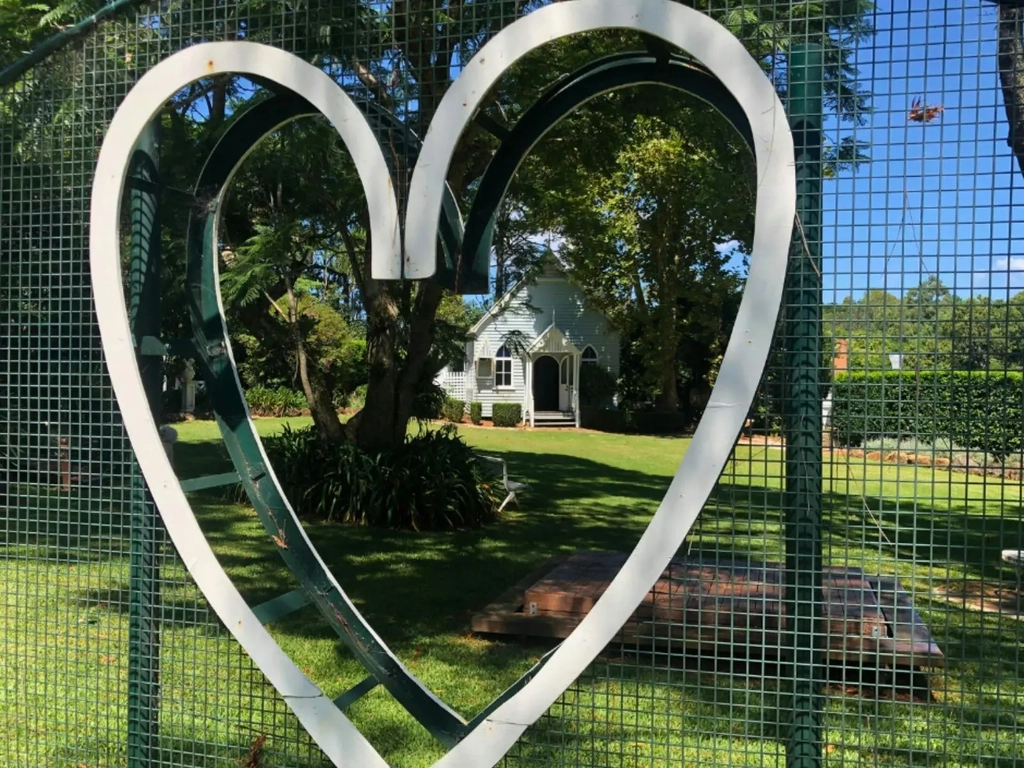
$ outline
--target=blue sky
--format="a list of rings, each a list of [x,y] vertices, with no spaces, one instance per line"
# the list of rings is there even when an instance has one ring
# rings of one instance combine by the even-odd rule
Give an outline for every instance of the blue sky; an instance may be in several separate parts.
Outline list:
[[[996,6],[983,0],[880,0],[873,20],[878,33],[860,48],[855,58],[863,87],[872,94],[872,111],[863,127],[839,126],[837,119],[826,120],[826,133],[833,138],[851,133],[868,144],[871,161],[858,171],[824,183],[823,252],[824,299],[828,302],[861,295],[868,288],[883,288],[898,295],[934,272],[959,295],[986,294],[995,299],[1006,298],[1024,287],[1024,248],[1017,241],[1021,214],[1013,212],[1024,200],[1024,182],[1005,139],[1008,133],[997,71]],[[924,126],[906,120],[912,99],[921,96],[927,104],[941,104],[946,110],[936,121]]]
[[[877,35],[862,45],[855,58],[862,87],[873,95],[865,126],[855,127],[826,116],[825,131],[832,140],[851,134],[869,145],[870,162],[823,185],[823,298],[827,302],[862,296],[866,289],[884,289],[898,296],[934,273],[958,295],[985,295],[1004,300],[1024,287],[1024,248],[1017,242],[1021,216],[1013,211],[1024,203],[1024,182],[1006,140],[1008,132],[997,69],[996,6],[981,0],[878,0],[874,21]],[[917,96],[927,105],[943,105],[945,112],[925,126],[908,120],[908,111]]]
[[[877,36],[857,53],[863,85],[872,93],[873,113],[855,135],[870,144],[871,163],[854,174],[826,183],[824,200],[823,273],[826,302],[861,295],[866,288],[885,288],[898,295],[934,272],[959,295],[986,294],[995,299],[1008,297],[1024,286],[1024,250],[1016,240],[1021,215],[1012,211],[1024,202],[1024,183],[1006,141],[1007,129],[997,69],[995,6],[978,0],[882,0],[875,18]],[[928,104],[941,104],[946,110],[936,121],[924,126],[906,120],[912,100],[919,95]],[[825,129],[836,135],[835,119]]]

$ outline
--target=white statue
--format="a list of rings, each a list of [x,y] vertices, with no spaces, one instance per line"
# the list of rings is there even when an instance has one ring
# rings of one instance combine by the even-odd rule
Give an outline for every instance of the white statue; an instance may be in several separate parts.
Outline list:
[[[194,380],[195,378],[194,359],[188,359],[185,364],[184,371],[182,375],[182,379],[184,384],[182,399],[182,411],[185,413],[192,413],[195,408],[195,398],[197,386]]]

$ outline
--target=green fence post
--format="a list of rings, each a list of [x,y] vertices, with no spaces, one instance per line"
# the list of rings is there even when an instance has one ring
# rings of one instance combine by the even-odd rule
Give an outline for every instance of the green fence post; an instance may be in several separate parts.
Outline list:
[[[823,694],[822,569],[821,517],[822,465],[821,308],[822,292],[820,266],[821,185],[822,181],[821,148],[823,57],[821,45],[804,44],[793,47],[789,59],[789,117],[794,137],[797,183],[797,222],[791,251],[785,311],[785,376],[787,385],[785,430],[786,448],[785,522],[786,548],[786,600],[790,659],[786,669],[791,686],[791,728],[787,744],[787,767],[810,768],[820,765]]]
[[[130,547],[130,607],[128,679],[128,763],[131,768],[147,768],[155,761],[158,744],[159,685],[159,626],[156,614],[159,606],[159,567],[158,563],[159,525],[143,479],[137,467],[133,470]],[[159,338],[161,321],[160,298],[160,276],[161,266],[158,185],[159,126],[152,122],[135,147],[130,183],[131,258],[129,281],[129,309],[142,378],[154,414],[159,420],[162,388],[162,358],[142,355],[142,339],[147,336]]]

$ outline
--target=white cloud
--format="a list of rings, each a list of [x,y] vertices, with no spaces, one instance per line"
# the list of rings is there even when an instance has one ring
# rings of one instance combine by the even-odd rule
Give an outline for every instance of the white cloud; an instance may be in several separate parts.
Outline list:
[[[722,253],[730,251],[734,249],[739,246],[739,241],[734,239],[723,243],[716,244],[715,248],[717,252]]]
[[[1011,271],[1024,271],[1024,257],[1009,257],[1011,258],[1002,257],[995,260],[995,268],[1001,270],[1006,270],[1007,268]]]

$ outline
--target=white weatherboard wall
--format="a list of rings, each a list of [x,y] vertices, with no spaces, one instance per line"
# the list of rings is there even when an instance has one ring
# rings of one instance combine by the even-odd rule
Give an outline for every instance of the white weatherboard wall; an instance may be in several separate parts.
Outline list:
[[[476,345],[488,344],[492,353],[496,354],[504,338],[512,331],[522,332],[528,345],[538,338],[553,322],[581,352],[589,345],[597,351],[599,364],[617,378],[619,371],[619,337],[610,327],[607,319],[600,313],[587,309],[582,291],[563,277],[550,274],[532,284],[519,286],[509,298],[507,308],[485,319],[478,331],[476,341],[469,343],[467,353],[467,376],[471,377],[467,398],[481,403],[483,416],[490,419],[495,402],[510,402],[523,404],[525,417],[526,388],[524,361],[514,356],[512,366],[513,379],[511,388],[495,389],[493,379],[477,377],[474,363]]]

